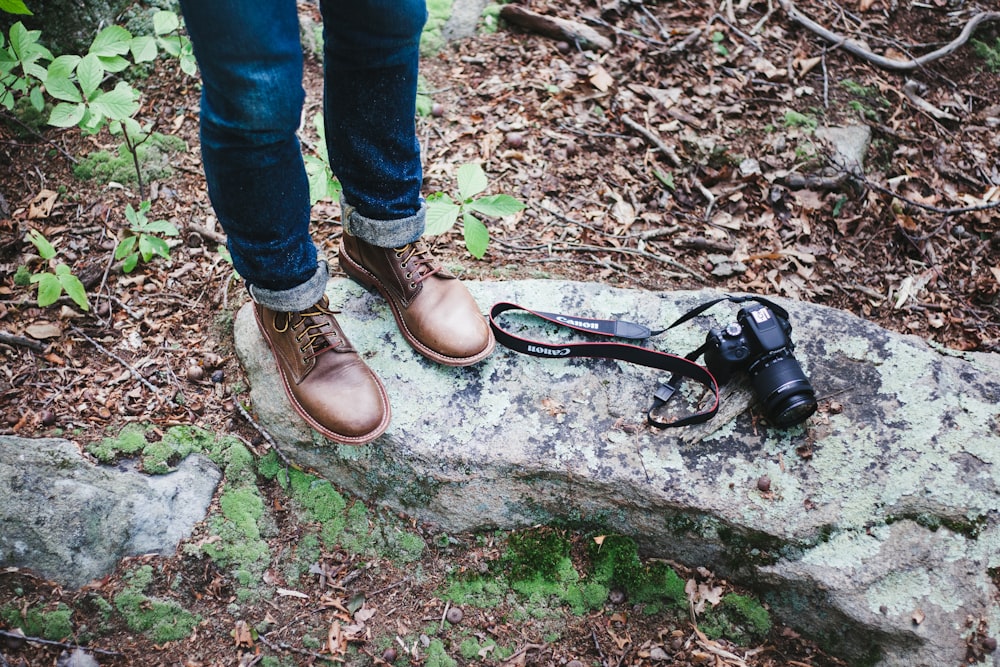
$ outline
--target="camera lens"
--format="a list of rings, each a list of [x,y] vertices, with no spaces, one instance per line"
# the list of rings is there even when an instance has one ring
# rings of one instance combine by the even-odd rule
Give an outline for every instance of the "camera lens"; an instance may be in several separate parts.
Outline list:
[[[781,428],[793,426],[804,421],[816,411],[817,405],[814,391],[799,364],[793,357],[783,351],[759,360],[749,368],[748,372],[755,395],[762,401],[765,417],[775,426]]]

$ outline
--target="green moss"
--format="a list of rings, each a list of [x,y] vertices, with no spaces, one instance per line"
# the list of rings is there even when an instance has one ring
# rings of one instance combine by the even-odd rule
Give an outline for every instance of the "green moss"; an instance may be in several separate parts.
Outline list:
[[[0,618],[7,626],[20,628],[25,635],[39,637],[52,641],[62,641],[74,635],[72,620],[73,610],[61,603],[54,609],[48,611],[32,606],[23,609],[13,605],[0,606]]]
[[[443,29],[452,12],[452,0],[427,0],[428,19],[421,36],[420,49],[423,55],[432,55],[438,51],[444,46]]]
[[[508,540],[508,548],[505,558],[510,576],[513,580],[538,578],[554,580],[563,562],[569,555],[570,543],[562,531],[546,527],[542,527],[511,534]]]
[[[286,581],[293,585],[298,584],[302,576],[307,573],[311,565],[319,560],[321,553],[320,539],[315,532],[307,532],[291,550],[289,550],[287,559],[282,559],[281,569]]]
[[[73,168],[74,175],[78,178],[86,180],[96,180],[101,183],[117,182],[122,183],[136,183],[137,177],[133,157],[123,145],[113,152],[105,151],[97,151],[80,160]],[[177,137],[154,132],[149,139],[137,147],[136,152],[144,181],[168,178],[174,173],[170,164],[175,154],[188,150],[185,142]]]
[[[433,639],[426,650],[425,667],[457,667],[457,661],[448,655],[445,649],[443,642],[439,639]]]
[[[148,444],[145,435],[145,429],[139,426],[129,425],[124,428],[116,438],[106,438],[96,444],[89,445],[86,450],[100,461],[105,463],[113,461],[124,455],[133,455],[143,450]]]
[[[706,636],[713,638],[725,637],[738,644],[746,645],[763,640],[771,630],[772,623],[768,612],[760,603],[751,597],[730,593],[723,597],[721,603],[706,612],[699,626]]]
[[[201,620],[199,616],[188,611],[173,601],[157,599],[146,595],[145,591],[152,581],[153,571],[151,566],[145,565],[124,576],[125,587],[114,599],[115,608],[119,611],[131,630],[147,634],[152,641],[159,644],[188,637]]]
[[[495,577],[475,577],[466,579],[456,579],[450,582],[443,595],[445,599],[457,605],[470,606],[481,608],[493,608],[498,606],[503,600],[508,590],[505,582]]]
[[[495,652],[497,647],[496,642],[490,639],[486,639],[481,643],[476,639],[472,637],[467,637],[461,643],[458,650],[460,655],[467,660],[479,660],[487,655]]]

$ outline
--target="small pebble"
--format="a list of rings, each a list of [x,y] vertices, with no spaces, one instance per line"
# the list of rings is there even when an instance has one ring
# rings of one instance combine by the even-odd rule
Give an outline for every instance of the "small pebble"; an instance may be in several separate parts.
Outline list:
[[[514,148],[519,148],[523,147],[524,143],[524,135],[519,132],[511,132],[506,135],[506,140],[507,144]]]
[[[214,370],[211,375],[211,381],[218,384],[224,381],[225,375],[224,371],[220,370]]]
[[[763,493],[766,493],[770,491],[771,485],[771,481],[769,477],[765,475],[760,477],[757,481],[757,489]]]
[[[193,365],[188,367],[186,373],[189,380],[197,382],[203,379],[205,374],[204,370],[201,366]]]
[[[622,590],[618,589],[612,589],[609,594],[609,601],[613,604],[621,604],[625,599],[625,594]]]
[[[566,54],[571,51],[571,47],[569,43],[565,41],[559,41],[556,45],[557,51],[562,54]]]
[[[460,608],[456,607],[450,607],[446,614],[446,618],[448,622],[453,624],[457,624],[461,622],[464,616],[463,612]]]
[[[566,663],[566,667],[585,667],[583,662],[575,659]]]
[[[45,426],[50,426],[54,424],[56,420],[56,415],[52,410],[46,409],[41,412],[40,417],[41,423]]]
[[[394,648],[390,647],[383,652],[382,658],[385,662],[390,663],[394,663],[397,658],[397,652]]]
[[[444,105],[440,103],[433,103],[431,110],[431,115],[434,117],[439,118],[444,115]]]

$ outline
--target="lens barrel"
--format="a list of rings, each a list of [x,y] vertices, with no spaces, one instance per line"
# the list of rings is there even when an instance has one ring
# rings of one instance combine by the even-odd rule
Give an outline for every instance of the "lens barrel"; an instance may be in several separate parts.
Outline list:
[[[770,423],[779,428],[786,428],[803,422],[817,410],[817,403],[814,390],[803,372],[799,363],[785,350],[762,358],[752,364],[748,371],[754,393],[762,403],[764,414]]]

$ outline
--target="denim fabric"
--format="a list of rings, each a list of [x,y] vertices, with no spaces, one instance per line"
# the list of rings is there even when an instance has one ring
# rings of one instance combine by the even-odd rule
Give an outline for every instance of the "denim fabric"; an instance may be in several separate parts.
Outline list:
[[[422,203],[419,211],[412,216],[393,220],[379,220],[365,217],[342,197],[341,201],[342,213],[342,221],[344,232],[360,238],[375,246],[386,248],[397,248],[416,241],[422,235],[425,225],[426,205]]]
[[[302,81],[303,60],[295,0],[181,0],[181,6],[202,75],[201,148],[210,199],[227,236],[235,268],[249,284],[254,300],[274,310],[290,310],[289,303],[316,303],[325,290],[321,267],[309,230],[308,182],[296,133],[301,121],[304,96]],[[325,117],[328,155],[354,216],[367,223],[355,226],[359,237],[378,246],[402,237],[413,240],[423,232],[422,172],[414,122],[419,40],[427,14],[424,0],[320,0],[324,21]]]

